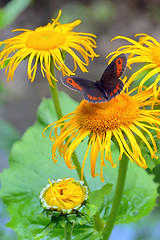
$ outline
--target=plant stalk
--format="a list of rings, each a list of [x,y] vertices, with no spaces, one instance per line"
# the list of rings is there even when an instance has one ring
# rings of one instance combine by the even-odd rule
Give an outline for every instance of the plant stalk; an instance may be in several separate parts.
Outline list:
[[[119,162],[119,168],[118,175],[117,184],[114,197],[111,211],[109,216],[105,227],[103,233],[103,238],[104,240],[108,240],[110,236],[116,221],[116,218],[118,214],[121,202],[123,192],[126,178],[127,174],[128,164],[129,161],[125,154],[123,154],[123,156],[121,160]]]
[[[67,221],[65,226],[64,229],[65,240],[71,240],[72,238],[73,224],[73,223]]]
[[[56,82],[55,80],[51,79],[53,87],[50,84],[50,89],[51,95],[55,108],[58,119],[59,119],[63,117],[62,110],[60,104],[59,98],[58,91],[57,87]],[[54,68],[54,64],[52,60],[50,66],[50,71],[53,76],[55,76]]]

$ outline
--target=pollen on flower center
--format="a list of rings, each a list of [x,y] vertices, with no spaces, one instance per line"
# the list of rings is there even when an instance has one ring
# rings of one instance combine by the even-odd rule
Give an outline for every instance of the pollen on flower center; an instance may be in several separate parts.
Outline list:
[[[128,94],[122,93],[115,98],[108,102],[102,103],[98,103],[94,104],[87,101],[83,100],[76,110],[76,120],[77,124],[84,129],[86,129],[90,130],[94,132],[105,132],[109,130],[111,130],[115,128],[118,128],[123,125],[127,126],[133,122],[139,115],[139,107],[137,102],[130,96]]]
[[[44,50],[48,51],[49,49],[53,49],[58,47],[59,46],[64,43],[65,39],[64,34],[60,32],[58,32],[51,30],[42,30],[40,31],[36,31],[32,32],[32,34],[27,38],[26,43],[27,47],[32,48],[36,50]]]
[[[153,47],[151,56],[152,56],[153,61],[157,64],[158,67],[160,67],[160,46],[156,46],[154,47]]]

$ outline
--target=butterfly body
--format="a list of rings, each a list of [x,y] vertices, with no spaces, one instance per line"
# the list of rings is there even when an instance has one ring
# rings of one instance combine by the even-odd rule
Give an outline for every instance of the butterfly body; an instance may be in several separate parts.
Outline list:
[[[100,80],[95,82],[90,80],[87,80],[82,78],[70,76],[71,77],[63,77],[61,80],[64,85],[72,90],[82,92],[84,99],[90,102],[96,103],[97,102],[104,102],[109,101],[121,92],[123,88],[123,83],[119,78],[122,74],[125,69],[127,61],[125,54],[122,54],[117,57],[108,65],[103,74]]]

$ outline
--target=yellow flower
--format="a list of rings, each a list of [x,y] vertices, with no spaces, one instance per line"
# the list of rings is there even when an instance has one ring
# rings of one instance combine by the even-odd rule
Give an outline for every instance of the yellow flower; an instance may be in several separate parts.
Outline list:
[[[98,56],[93,50],[96,46],[96,41],[91,37],[96,37],[95,35],[88,33],[80,33],[71,31],[73,28],[81,23],[81,21],[77,20],[72,23],[64,24],[60,24],[58,20],[61,14],[61,9],[56,19],[52,19],[53,23],[48,23],[46,26],[37,28],[35,30],[19,29],[13,31],[22,31],[24,32],[12,38],[6,40],[0,43],[0,46],[5,43],[5,47],[0,54],[0,65],[4,65],[6,60],[10,59],[10,60],[6,67],[7,81],[10,77],[13,81],[13,76],[16,69],[22,60],[28,58],[28,76],[31,81],[34,81],[38,63],[41,65],[41,71],[44,78],[45,74],[51,86],[52,84],[51,79],[57,80],[52,74],[50,70],[50,65],[54,63],[54,65],[57,69],[62,71],[63,75],[70,75],[74,74],[65,64],[62,56],[65,52],[70,54],[73,59],[76,72],[77,64],[83,72],[88,72],[85,66],[89,64],[89,56],[93,61],[93,58]],[[83,62],[74,51],[75,50],[81,54],[84,60]],[[10,53],[13,56],[9,57]]]
[[[53,161],[57,163],[56,156],[56,149],[58,149],[59,153],[64,159],[67,166],[71,169],[76,168],[72,164],[71,157],[78,145],[89,135],[89,142],[83,161],[81,175],[83,180],[83,171],[86,159],[90,148],[91,174],[93,178],[100,174],[95,173],[96,159],[97,161],[98,154],[100,154],[101,167],[100,172],[102,182],[103,180],[103,176],[102,167],[105,166],[105,160],[107,160],[111,163],[112,167],[116,166],[112,158],[111,149],[111,141],[114,136],[119,146],[120,151],[118,160],[121,160],[123,153],[133,162],[137,163],[140,167],[147,168],[147,165],[135,136],[136,134],[140,140],[144,142],[146,146],[149,150],[152,158],[158,158],[155,154],[157,151],[157,147],[151,132],[149,130],[154,130],[160,133],[160,110],[152,110],[148,108],[152,105],[154,92],[153,94],[153,88],[146,91],[138,92],[138,87],[129,92],[123,92],[108,102],[102,103],[93,103],[83,100],[73,113],[72,112],[62,118],[58,121],[47,126],[43,131],[43,135],[44,137],[44,132],[47,128],[52,127],[49,137],[53,141],[52,154]],[[61,130],[59,136],[57,133],[58,127]],[[55,130],[55,139],[52,135],[53,130]],[[126,87],[125,80],[123,80],[124,84],[124,90]],[[158,105],[160,101],[157,100]],[[147,139],[149,135],[150,140]]]
[[[116,51],[109,54],[108,56],[115,54],[113,58],[121,53],[130,54],[127,61],[127,65],[129,68],[131,64],[136,63],[144,63],[144,66],[139,69],[133,74],[132,75],[128,81],[128,85],[129,84],[141,73],[147,70],[149,70],[144,77],[140,83],[140,90],[142,90],[142,87],[147,80],[154,76],[157,78],[155,80],[148,88],[155,86],[155,89],[157,89],[157,83],[159,82],[160,78],[160,44],[157,40],[150,36],[146,34],[142,33],[143,34],[137,34],[134,36],[140,36],[139,41],[134,40],[127,37],[122,36],[118,36],[113,39],[113,40],[118,39],[122,39],[127,40],[130,44],[119,47]],[[155,75],[158,74],[158,76]],[[158,92],[157,95],[159,94]]]
[[[67,178],[65,179],[58,179],[57,181],[53,180],[49,180],[49,184],[40,192],[40,200],[43,208],[49,210],[56,211],[54,210],[59,211],[64,213],[68,213],[74,209],[79,209],[83,204],[86,199],[87,201],[88,194],[88,190],[86,186],[84,186],[82,181],[77,181],[72,178]]]

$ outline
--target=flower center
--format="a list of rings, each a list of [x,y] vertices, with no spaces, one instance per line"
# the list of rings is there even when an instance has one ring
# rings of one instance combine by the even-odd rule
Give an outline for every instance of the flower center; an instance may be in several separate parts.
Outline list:
[[[90,130],[94,132],[104,132],[118,128],[123,125],[127,126],[133,122],[139,115],[139,108],[138,104],[132,97],[125,93],[122,93],[115,98],[108,102],[102,103],[98,103],[94,104],[83,100],[76,110],[76,120],[77,122],[82,128]]]
[[[58,47],[62,44],[64,43],[65,39],[64,34],[60,32],[58,32],[51,30],[42,30],[40,31],[35,31],[27,38],[26,43],[27,47],[32,48],[36,50],[44,50],[49,51],[47,50],[53,49]]]
[[[160,66],[160,47],[159,46],[155,46],[152,50],[152,51],[151,55],[153,60],[157,65],[159,68]]]

